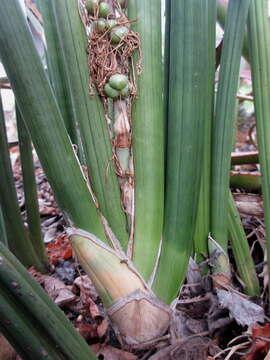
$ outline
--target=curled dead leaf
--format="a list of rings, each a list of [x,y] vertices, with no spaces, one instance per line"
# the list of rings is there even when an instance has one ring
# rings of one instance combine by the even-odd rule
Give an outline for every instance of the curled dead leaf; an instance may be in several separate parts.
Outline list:
[[[63,235],[62,235],[57,238],[56,242],[53,242],[49,243],[47,249],[48,255],[52,264],[56,265],[58,263],[58,259],[64,259],[66,260],[72,257],[73,254],[71,246],[67,237]]]

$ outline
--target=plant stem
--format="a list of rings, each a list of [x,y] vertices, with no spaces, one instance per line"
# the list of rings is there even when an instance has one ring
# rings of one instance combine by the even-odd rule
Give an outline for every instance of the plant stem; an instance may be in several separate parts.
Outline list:
[[[257,172],[237,171],[230,171],[230,186],[234,188],[242,188],[251,191],[256,191],[261,190],[261,174]]]
[[[256,151],[252,151],[248,152],[233,152],[231,155],[231,164],[234,165],[254,164],[258,164],[259,162],[259,153]]]

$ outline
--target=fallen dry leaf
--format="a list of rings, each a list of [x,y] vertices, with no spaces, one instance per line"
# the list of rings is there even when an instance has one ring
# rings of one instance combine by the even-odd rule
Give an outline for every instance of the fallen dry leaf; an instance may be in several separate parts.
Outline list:
[[[46,292],[51,296],[54,301],[58,306],[62,306],[66,304],[71,302],[76,299],[76,295],[72,293],[71,288],[67,286],[61,281],[50,276],[46,276],[43,281],[43,285]]]
[[[191,335],[200,333],[206,331],[207,331],[207,324],[206,319],[194,319],[187,314],[183,311],[181,311],[175,310],[173,313],[171,323],[170,331],[171,331],[175,338],[184,338]]]
[[[44,288],[44,289],[48,294],[54,301],[56,305],[61,306],[65,305],[74,301],[77,297],[72,291],[71,286],[67,286],[61,281],[51,276],[46,275],[36,272],[33,268],[29,268],[29,272]]]
[[[80,324],[76,325],[76,327],[77,330],[83,338],[87,341],[91,340],[91,339],[99,337],[98,336],[97,331],[97,327],[96,325],[86,324]]]
[[[61,235],[57,238],[56,242],[52,242],[48,244],[47,249],[48,255],[52,264],[56,265],[58,263],[58,259],[64,259],[66,260],[72,257],[73,253],[72,252],[72,248],[67,237],[63,235]]]
[[[89,297],[87,300],[87,301],[89,304],[89,310],[92,318],[96,320],[100,320],[104,317],[101,314],[99,309],[95,302]]]
[[[248,326],[253,325],[259,322],[263,322],[265,317],[264,313],[264,309],[260,306],[245,298],[238,294],[231,291],[222,290],[220,289],[216,289],[220,307],[223,308],[228,309],[231,317],[235,319],[237,323],[243,326],[247,325]]]
[[[103,319],[101,323],[97,326],[97,330],[98,336],[99,338],[103,338],[108,332],[109,325],[107,320],[105,319]]]
[[[207,355],[209,343],[209,339],[197,336],[198,337],[191,337],[181,340],[177,343],[169,346],[161,350],[149,358],[149,360],[181,360],[179,359],[188,360],[202,360],[207,359]]]
[[[80,293],[80,297],[83,303],[86,303],[90,297],[94,302],[98,299],[98,295],[94,286],[92,282],[88,276],[87,275],[83,275],[76,278],[73,284],[73,286],[72,291],[76,294]]]
[[[252,360],[263,359],[267,354],[270,348],[270,327],[270,323],[265,324],[267,325],[261,326],[257,325],[253,327],[252,332],[252,339],[253,339],[251,348],[247,355],[242,358],[242,360]],[[260,337],[264,338],[269,339],[269,340],[264,341],[263,339],[260,339]]]
[[[99,356],[103,356],[103,359],[106,360],[136,360],[137,358],[137,356],[128,352],[115,348],[111,346],[106,346],[100,350],[99,351],[96,355]]]
[[[16,358],[16,353],[12,346],[9,343],[0,333],[0,360],[15,360]]]

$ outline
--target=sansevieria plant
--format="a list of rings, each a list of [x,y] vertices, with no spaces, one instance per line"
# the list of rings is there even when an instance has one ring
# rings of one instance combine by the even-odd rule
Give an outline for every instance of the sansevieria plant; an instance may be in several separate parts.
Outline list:
[[[256,29],[260,22],[256,17],[256,8],[263,0],[230,0],[226,21],[217,95],[215,100],[215,32],[217,17],[217,5],[215,0],[166,0],[166,26],[162,27],[162,0],[56,0],[38,0],[38,6],[43,18],[46,41],[46,70],[41,62],[28,25],[18,0],[0,0],[0,56],[16,98],[19,130],[21,136],[29,132],[31,139],[66,222],[68,235],[77,259],[93,282],[101,298],[120,341],[131,348],[141,348],[165,334],[171,324],[171,305],[185,279],[189,258],[193,257],[199,262],[215,252],[227,259],[224,263],[216,256],[215,275],[219,270],[231,281],[227,254],[228,240],[231,240],[245,292],[256,296],[259,291],[258,282],[246,238],[233,199],[229,193],[229,170],[236,97],[243,40],[249,13],[249,30],[254,48],[249,54],[269,47]],[[22,344],[32,339],[38,354],[41,346],[47,359],[78,359],[69,347],[53,349],[56,338],[48,329],[50,323],[37,316],[35,309],[27,305],[27,294],[22,298],[15,298],[15,291],[10,284],[17,282],[27,289],[32,287],[35,295],[52,316],[59,331],[63,331],[62,342],[81,349],[80,359],[91,358],[83,342],[43,293],[28,277],[25,269],[21,275],[18,263],[4,245],[0,247],[0,298],[0,315],[9,308],[13,311],[12,320],[7,313],[4,317],[26,331],[19,340],[17,332],[0,321],[0,329],[12,343],[23,359],[30,359]],[[12,193],[14,210],[16,205],[14,189],[11,185],[11,170],[8,164],[9,178],[4,179],[9,185],[0,189],[0,203],[4,221],[0,215],[0,224],[7,235],[1,239],[26,266],[47,263],[41,248],[40,233],[35,244],[32,233],[28,242],[23,242],[23,237],[9,236],[9,223],[4,192]],[[260,81],[256,68],[262,65],[267,75],[267,60],[260,64],[255,52],[253,65],[255,78]],[[1,156],[0,169],[7,163],[7,146],[0,143]],[[20,256],[27,249],[32,249],[32,257]],[[18,209],[16,208],[17,223],[23,229]],[[37,321],[38,330],[31,329],[31,321]],[[263,121],[259,135],[265,140]],[[258,85],[254,95],[263,98]],[[257,101],[263,115],[264,102]],[[267,150],[262,158],[268,160]],[[265,176],[269,176],[266,165]]]

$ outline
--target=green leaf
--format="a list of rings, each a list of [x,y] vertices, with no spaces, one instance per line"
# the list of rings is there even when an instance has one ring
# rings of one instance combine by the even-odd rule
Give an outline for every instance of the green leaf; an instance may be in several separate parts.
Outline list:
[[[255,109],[257,134],[259,149],[259,158],[262,175],[262,189],[264,205],[264,218],[266,230],[267,246],[267,253],[270,254],[270,143],[269,139],[270,127],[270,105],[269,101],[270,97],[270,39],[267,2],[264,0],[252,0],[249,13],[248,26],[249,45],[252,76],[253,90]]]
[[[39,260],[35,252],[31,242],[25,230],[21,215],[16,192],[10,160],[6,132],[4,116],[2,105],[1,95],[0,98],[0,172],[1,176],[0,187],[0,204],[3,212],[3,216],[7,238],[9,248],[26,267],[34,265],[38,269],[42,271],[44,269]]]
[[[89,95],[89,71],[87,55],[87,44],[85,31],[79,13],[78,5],[77,1],[63,0],[54,1],[50,0],[51,7],[53,8],[62,55],[64,59],[65,73],[66,78],[69,84],[69,88],[72,104],[77,120],[83,144],[90,182],[94,193],[97,199],[100,210],[107,220],[114,233],[123,246],[126,247],[128,239],[126,218],[122,209],[120,191],[115,171],[113,159],[112,150],[107,122],[105,117],[104,110],[98,95]]]
[[[204,103],[205,118],[204,133],[203,166],[201,180],[199,201],[194,238],[194,251],[196,255],[196,260],[198,263],[205,260],[208,256],[208,235],[210,231],[210,196],[211,192],[210,188],[211,178],[211,135],[214,111],[214,89],[215,67],[215,49],[216,27],[216,4],[214,0],[208,3],[208,17],[206,26],[208,26],[208,33],[205,32],[205,37],[204,41],[209,50],[209,61],[206,65],[205,70],[205,81],[208,85],[208,95]]]
[[[138,96],[133,106],[132,112],[134,161],[135,175],[135,225],[133,262],[147,281],[153,271],[162,235],[163,227],[164,197],[164,111],[162,58],[161,29],[161,0],[139,0],[130,2],[128,9],[130,18],[138,19],[133,25],[133,30],[138,32],[141,40],[142,60],[142,73],[137,77],[138,89]]]
[[[23,181],[23,187],[25,200],[25,204],[29,234],[30,239],[33,247],[39,259],[44,265],[48,265],[48,257],[45,248],[41,228],[39,209],[39,206],[37,196],[37,191],[35,175],[35,170],[33,161],[32,150],[32,145],[29,133],[24,123],[24,121],[17,107],[16,112],[17,127],[19,143],[21,164],[22,169]]]
[[[100,238],[105,239],[104,231],[89,190],[70,141],[58,106],[32,39],[28,26],[23,14],[20,4],[16,1],[2,0],[0,4],[0,13],[5,14],[0,23],[0,56],[12,86],[21,113],[27,125],[35,148],[59,204],[65,216],[70,223],[92,232]]]
[[[217,2],[218,6],[218,10],[217,12],[218,18],[218,22],[222,29],[224,29],[225,24],[226,20],[228,4],[229,0],[218,0]],[[248,36],[247,32],[245,32],[243,44],[242,54],[245,58],[248,62],[249,61],[249,57],[248,40]]]
[[[69,88],[68,79],[65,73],[64,58],[60,46],[60,40],[57,33],[57,26],[51,3],[49,0],[38,0],[38,5],[42,15],[47,47],[47,60],[49,77],[64,121],[68,132],[72,142],[78,146],[78,154],[80,161],[83,156],[83,151],[81,141],[78,130],[76,115],[74,111],[69,92]]]
[[[153,288],[155,292],[163,301],[170,302],[176,296],[180,285],[184,280],[187,266],[193,245],[193,240],[198,204],[203,157],[203,139],[205,119],[207,112],[204,103],[209,101],[209,95],[212,99],[212,88],[209,84],[210,78],[206,79],[206,69],[212,61],[213,51],[206,45],[205,40],[209,33],[210,20],[209,13],[209,7],[214,5],[213,1],[197,0],[186,1],[182,0],[171,0],[170,49],[170,64],[169,93],[164,96],[169,96],[167,154],[165,206],[165,220],[163,245],[157,274]]]
[[[211,230],[213,238],[222,246],[225,252],[227,248],[228,234],[227,214],[228,204],[229,174],[234,134],[236,96],[238,85],[241,54],[246,23],[250,1],[248,0],[232,0],[229,4],[227,19],[224,36],[219,77],[219,82],[216,103],[216,109],[212,135],[212,162],[211,205]]]
[[[240,216],[237,209],[231,192],[229,192],[229,212],[228,210],[229,219],[228,223],[229,235],[231,242],[233,252],[236,263],[237,269],[241,278],[244,283],[244,289],[245,293],[251,296],[260,296],[260,288],[253,260],[251,256],[251,250],[250,250],[243,226],[242,225]]]

